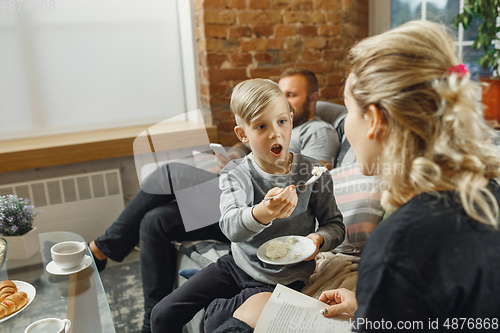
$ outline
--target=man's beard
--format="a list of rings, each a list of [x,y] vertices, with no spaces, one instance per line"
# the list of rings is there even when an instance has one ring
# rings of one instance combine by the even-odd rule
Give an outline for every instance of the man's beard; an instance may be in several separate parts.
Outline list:
[[[306,99],[301,107],[297,109],[293,109],[293,126],[294,128],[299,126],[303,124],[309,120],[310,114],[310,99],[307,95]]]

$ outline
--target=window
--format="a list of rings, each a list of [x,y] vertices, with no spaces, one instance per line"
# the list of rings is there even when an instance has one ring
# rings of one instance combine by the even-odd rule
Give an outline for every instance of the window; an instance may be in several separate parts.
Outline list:
[[[477,50],[470,48],[477,35],[478,26],[481,22],[475,19],[465,32],[461,26],[457,31],[451,22],[452,18],[460,11],[463,5],[463,0],[371,0],[370,6],[370,10],[376,6],[381,8],[375,9],[380,13],[386,12],[384,19],[383,15],[375,16],[371,16],[371,34],[375,34],[400,25],[410,20],[423,19],[441,23],[447,25],[451,30],[455,31],[458,55],[470,70],[473,78],[477,79],[478,76],[486,76],[492,74],[492,69],[486,70],[482,68],[478,65],[477,60],[485,53],[481,50]],[[391,24],[386,24],[388,20]],[[390,16],[386,13],[390,12]]]
[[[110,0],[106,1],[92,0],[81,1],[77,0],[0,0],[0,45],[1,50],[0,75],[0,140],[60,133],[154,123],[197,108],[197,96],[190,1],[182,0]]]

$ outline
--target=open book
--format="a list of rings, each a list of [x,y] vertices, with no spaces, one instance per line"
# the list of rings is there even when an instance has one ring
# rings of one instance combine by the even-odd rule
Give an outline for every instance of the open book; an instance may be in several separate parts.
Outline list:
[[[306,295],[282,285],[278,284],[259,318],[258,322],[254,331],[256,333],[316,333],[351,332],[352,317],[346,315],[342,315],[331,318],[325,318],[319,312],[326,307],[326,304]]]

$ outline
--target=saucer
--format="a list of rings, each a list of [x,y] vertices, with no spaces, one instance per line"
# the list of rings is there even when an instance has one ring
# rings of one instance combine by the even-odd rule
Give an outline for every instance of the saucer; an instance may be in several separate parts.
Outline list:
[[[46,271],[51,274],[56,275],[68,275],[76,273],[81,271],[85,269],[91,265],[92,263],[92,259],[90,256],[86,255],[85,254],[84,258],[80,264],[80,265],[74,268],[70,269],[63,269],[58,266],[54,261],[51,261],[46,267]]]

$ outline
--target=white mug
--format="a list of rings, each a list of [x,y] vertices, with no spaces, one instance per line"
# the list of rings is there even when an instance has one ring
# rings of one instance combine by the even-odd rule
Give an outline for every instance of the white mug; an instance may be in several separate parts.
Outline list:
[[[51,247],[51,253],[53,261],[62,269],[66,269],[66,270],[75,268],[80,265],[84,258],[86,246],[86,242],[72,241],[67,241],[65,242],[61,242],[56,244]]]
[[[24,333],[66,333],[71,325],[71,321],[68,319],[49,318],[45,318],[37,321],[31,324],[25,329]]]

